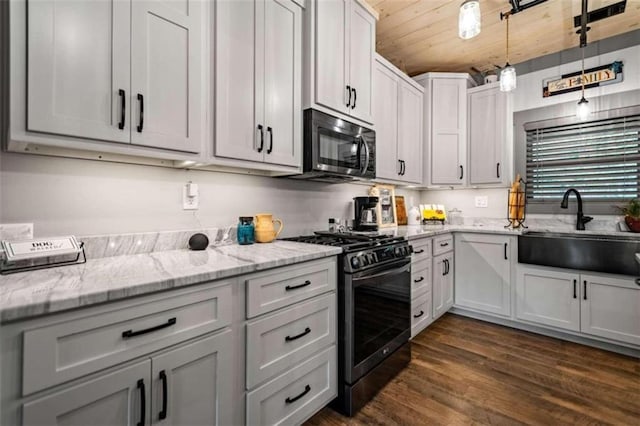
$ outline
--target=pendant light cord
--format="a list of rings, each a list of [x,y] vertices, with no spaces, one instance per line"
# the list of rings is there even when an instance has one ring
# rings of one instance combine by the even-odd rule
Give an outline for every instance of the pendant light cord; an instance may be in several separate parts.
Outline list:
[[[585,73],[584,75],[585,70],[584,63],[584,47],[581,47],[582,53],[582,73],[581,78],[582,94],[582,98],[584,98],[585,86],[584,82],[585,78]]]
[[[509,18],[510,14],[507,14],[506,17],[506,63],[509,64]]]

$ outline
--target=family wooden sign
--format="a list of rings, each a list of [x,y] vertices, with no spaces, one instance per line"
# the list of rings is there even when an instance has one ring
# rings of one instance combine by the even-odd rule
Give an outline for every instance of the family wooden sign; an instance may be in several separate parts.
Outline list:
[[[622,61],[617,61],[610,64],[584,70],[584,85],[585,89],[596,87],[603,85],[617,83],[623,81],[623,65]],[[543,80],[543,97],[547,97],[580,90],[582,89],[582,70],[577,72],[566,74],[561,76]]]

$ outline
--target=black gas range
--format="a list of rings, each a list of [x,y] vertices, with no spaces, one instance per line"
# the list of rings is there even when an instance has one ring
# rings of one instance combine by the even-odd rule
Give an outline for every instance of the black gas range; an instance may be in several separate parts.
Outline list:
[[[331,406],[345,415],[353,415],[365,404],[390,380],[410,362],[410,303],[411,247],[403,237],[394,237],[375,234],[317,232],[313,235],[287,239],[293,241],[342,247],[343,253],[339,256],[338,297],[338,397]]]

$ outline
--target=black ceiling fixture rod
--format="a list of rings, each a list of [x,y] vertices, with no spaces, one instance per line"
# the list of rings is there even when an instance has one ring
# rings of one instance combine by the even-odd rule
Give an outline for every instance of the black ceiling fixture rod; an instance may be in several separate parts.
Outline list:
[[[587,23],[590,23],[598,21],[602,19],[608,18],[625,12],[627,0],[623,0],[623,1],[588,12],[587,17]],[[574,16],[574,28],[581,27],[582,15]]]
[[[582,0],[581,26],[580,30],[578,32],[580,35],[580,48],[586,47],[587,43],[587,32],[590,28],[587,26],[588,16],[588,0]]]
[[[522,5],[520,0],[509,0],[510,5],[511,3],[512,9],[506,13],[500,12],[500,19],[503,20],[506,16],[515,14],[542,3],[546,2],[548,0],[534,0]]]

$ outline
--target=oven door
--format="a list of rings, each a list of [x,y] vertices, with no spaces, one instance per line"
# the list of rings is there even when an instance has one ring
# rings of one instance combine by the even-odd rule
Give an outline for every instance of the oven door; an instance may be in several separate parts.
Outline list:
[[[350,384],[354,383],[393,352],[410,339],[410,258],[359,273],[347,275],[345,279],[345,339],[344,343],[345,381]]]

